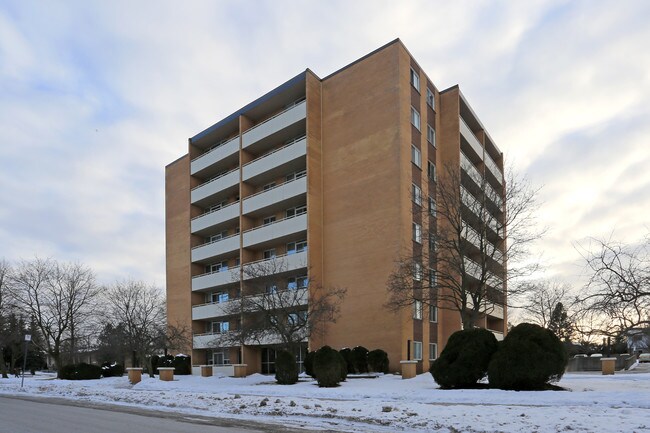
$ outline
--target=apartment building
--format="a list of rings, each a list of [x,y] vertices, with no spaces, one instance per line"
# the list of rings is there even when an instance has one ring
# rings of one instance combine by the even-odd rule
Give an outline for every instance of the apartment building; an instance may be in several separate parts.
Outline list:
[[[419,212],[413,196],[415,187],[435,210],[436,184],[443,166],[459,167],[468,201],[473,199],[477,185],[488,185],[499,198],[504,192],[503,157],[457,86],[439,91],[398,39],[322,79],[308,69],[189,139],[187,154],[166,166],[166,233],[168,321],[193,329],[192,359],[194,365],[213,364],[217,369],[244,362],[248,372],[272,373],[276,340],[222,347],[219,336],[239,327],[242,319],[226,307],[258,290],[243,270],[255,263],[277,263],[287,290],[309,290],[310,285],[348,288],[337,321],[328,325],[323,335],[304,339],[304,349],[314,350],[325,343],[337,349],[359,345],[388,351],[392,371],[400,370],[400,360],[418,359],[418,372],[426,371],[451,334],[462,327],[458,312],[442,308],[407,309],[395,314],[384,307],[388,299],[386,283],[398,257],[426,248],[426,241],[415,234],[440,225],[435,212]],[[501,338],[506,330],[506,309],[502,300],[481,318],[481,324]],[[497,293],[505,293],[503,277],[506,265],[502,256],[490,284]],[[493,249],[503,251],[504,234],[495,234]],[[299,314],[305,314],[309,307],[307,295]],[[434,254],[428,266],[435,272]],[[495,212],[504,212],[502,200]]]

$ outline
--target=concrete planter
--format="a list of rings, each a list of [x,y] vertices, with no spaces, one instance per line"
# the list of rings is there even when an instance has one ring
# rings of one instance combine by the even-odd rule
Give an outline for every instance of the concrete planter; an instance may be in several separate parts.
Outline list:
[[[174,372],[175,368],[171,367],[158,367],[159,375],[159,379],[162,381],[173,381],[174,377]]]
[[[407,379],[414,378],[416,375],[418,361],[412,360],[408,360],[406,361],[400,361],[401,367],[402,379]]]
[[[235,364],[233,365],[234,369],[234,377],[246,377],[247,368],[247,364]]]
[[[204,377],[211,377],[213,374],[213,369],[212,365],[202,365],[200,366],[201,370],[201,376]]]
[[[132,384],[136,384],[140,382],[142,377],[142,368],[126,368],[128,375],[129,382]]]
[[[601,358],[601,365],[602,375],[614,375],[615,373],[615,366],[617,358]]]

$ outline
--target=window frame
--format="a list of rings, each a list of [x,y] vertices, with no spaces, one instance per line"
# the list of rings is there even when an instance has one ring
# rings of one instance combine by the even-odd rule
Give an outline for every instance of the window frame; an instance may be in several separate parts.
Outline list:
[[[267,226],[272,224],[277,221],[277,219],[275,215],[269,215],[271,216],[264,217],[263,220],[263,226]]]
[[[428,207],[429,215],[435,217],[437,216],[437,205],[435,200],[431,197],[429,197],[428,200]]]
[[[432,323],[437,323],[438,321],[438,311],[437,306],[433,305],[430,305],[429,308],[429,321]]]
[[[420,320],[422,320],[423,316],[423,304],[421,300],[415,300],[413,306],[413,319]]]
[[[412,184],[412,198],[413,202],[417,204],[418,206],[422,206],[422,189],[418,186],[416,184]]]
[[[416,281],[422,281],[422,276],[423,278],[422,271],[422,266],[419,262],[414,262],[413,267],[413,280]]]
[[[427,159],[427,174],[429,179],[433,181],[437,181],[437,172],[435,164],[431,161]]]
[[[419,73],[417,73],[411,66],[410,71],[410,82],[411,86],[417,90],[419,94],[420,92],[420,80]]]
[[[438,351],[437,343],[429,343],[429,361],[433,361],[437,359]],[[433,350],[433,358],[432,355],[432,348]]]
[[[435,109],[435,95],[433,91],[427,87],[426,90],[426,99],[427,105],[429,105],[434,111]]]
[[[415,107],[411,106],[411,124],[417,128],[417,130],[421,132],[421,117],[420,113]],[[417,120],[417,125],[416,123]]]
[[[411,146],[411,162],[415,165],[420,169],[421,169],[422,163],[422,158],[420,149],[418,149],[413,143]]]
[[[434,128],[431,125],[427,124],[427,141],[432,144],[435,149],[436,146],[436,132]]]
[[[422,360],[422,342],[417,341],[413,341],[412,343],[413,347],[413,360],[420,361]],[[418,355],[418,351],[419,353],[419,358]]]
[[[419,223],[415,222],[413,222],[412,229],[413,241],[419,243],[417,244],[422,244],[422,227]]]

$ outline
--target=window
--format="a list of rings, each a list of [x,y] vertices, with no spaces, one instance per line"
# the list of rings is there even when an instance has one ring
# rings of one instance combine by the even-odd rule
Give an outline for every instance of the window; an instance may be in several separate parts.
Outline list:
[[[414,241],[421,244],[422,242],[422,229],[420,224],[414,222],[413,225],[413,241]]]
[[[277,285],[274,283],[267,283],[266,286],[266,292],[269,294],[277,293]]]
[[[228,270],[228,266],[227,261],[223,261],[223,262],[211,264],[207,266],[206,267],[206,273],[224,272]]]
[[[222,201],[222,202],[216,204],[209,207],[209,212],[212,212],[221,209],[221,208],[226,206],[226,201]]]
[[[429,197],[428,201],[429,205],[428,207],[430,215],[435,217],[437,213],[437,209],[435,200],[433,198]]]
[[[435,148],[436,144],[436,137],[435,130],[429,125],[427,125],[427,138],[428,142],[432,144]]]
[[[276,217],[273,215],[271,216],[265,217],[263,220],[263,224],[264,226],[269,225],[276,221]]]
[[[436,249],[436,244],[435,235],[433,234],[429,234],[429,250],[430,252],[434,252]]]
[[[228,293],[218,292],[213,292],[211,293],[210,293],[208,298],[208,302],[213,303],[221,303],[229,301],[229,297]]]
[[[411,107],[411,122],[418,130],[419,132],[421,129],[421,124],[420,113],[413,107]]]
[[[430,322],[437,322],[437,307],[432,305],[433,306],[429,306],[429,318]]]
[[[411,68],[410,71],[410,83],[419,93],[420,89],[420,82],[419,75],[415,70]]]
[[[414,263],[413,268],[413,279],[416,281],[421,281],[422,279],[422,266],[418,263]]]
[[[429,346],[429,360],[433,360],[437,359],[437,343],[430,343]]]
[[[270,189],[276,186],[276,184],[275,182],[271,182],[263,186],[263,191],[269,190]]]
[[[435,181],[436,181],[436,168],[434,164],[430,161],[428,161],[428,176],[430,180]]]
[[[212,333],[224,333],[229,331],[229,322],[225,321],[227,322],[214,321],[209,324],[209,331]]]
[[[229,350],[222,350],[220,351],[213,351],[212,357],[212,361],[213,365],[228,365],[230,364],[229,355]]]
[[[306,213],[306,205],[296,207],[292,208],[286,210],[286,218],[289,218],[304,214]]]
[[[288,282],[287,286],[289,290],[294,290],[299,288],[302,289],[307,287],[308,285],[308,280],[307,276],[302,275],[304,276],[292,277],[288,278]]]
[[[422,204],[422,193],[421,188],[414,184],[412,184],[412,199],[417,205],[421,206]]]
[[[426,90],[426,100],[428,105],[433,109],[435,109],[435,103],[434,94],[428,87]]]
[[[429,281],[429,287],[431,288],[435,288],[437,283],[437,279],[435,270],[430,268],[429,271],[429,277],[428,275]]]
[[[421,300],[415,300],[414,303],[414,307],[413,318],[415,319],[422,320],[423,309],[423,305]]]
[[[289,313],[287,317],[289,326],[290,325],[301,325],[306,323],[307,317],[307,311],[302,310],[304,311],[299,311],[295,313]]]
[[[227,231],[223,231],[221,232],[216,234],[209,237],[208,242],[214,242],[222,239],[227,237],[228,236],[228,232]]]
[[[412,154],[412,163],[414,164],[419,168],[421,168],[421,153],[419,149],[413,145],[412,146],[411,152]]]
[[[270,250],[265,250],[263,253],[263,258],[266,259],[271,259],[276,257],[276,253],[275,249],[268,249]]]
[[[287,243],[287,255],[289,255],[305,251],[307,250],[307,241],[305,240],[306,241],[293,242]]]
[[[422,342],[413,341],[413,359],[416,360],[422,360]]]
[[[306,169],[305,169],[286,175],[286,179],[285,177],[286,182],[292,181],[299,178],[304,177],[306,174]]]

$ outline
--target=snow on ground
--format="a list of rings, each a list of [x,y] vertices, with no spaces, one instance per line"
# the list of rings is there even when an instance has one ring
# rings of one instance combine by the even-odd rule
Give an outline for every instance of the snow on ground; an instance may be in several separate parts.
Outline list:
[[[559,384],[569,391],[518,392],[495,390],[440,390],[428,373],[403,381],[400,376],[387,375],[372,379],[350,378],[338,388],[318,388],[315,381],[305,377],[296,385],[288,386],[276,385],[273,377],[256,374],[245,378],[178,376],[171,383],[143,376],[143,381],[131,386],[126,376],[88,381],[57,380],[45,374],[25,378],[25,386],[20,389],[20,378],[0,379],[0,396],[50,396],[99,403],[107,403],[213,417],[238,419],[281,424],[286,426],[354,432],[406,432],[429,431],[452,432],[557,432],[561,431],[628,432],[650,431],[650,373],[618,373],[613,376],[580,373],[566,374]]]

